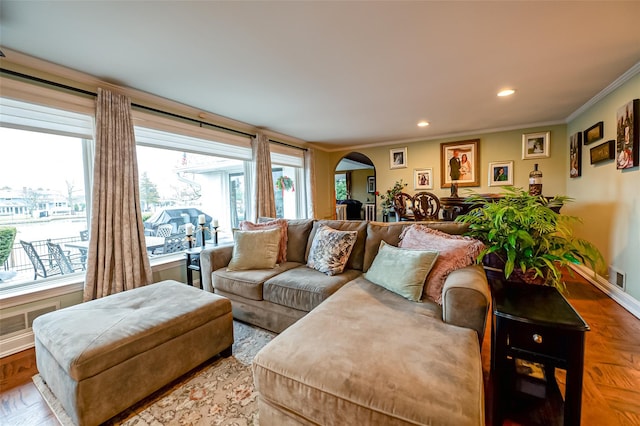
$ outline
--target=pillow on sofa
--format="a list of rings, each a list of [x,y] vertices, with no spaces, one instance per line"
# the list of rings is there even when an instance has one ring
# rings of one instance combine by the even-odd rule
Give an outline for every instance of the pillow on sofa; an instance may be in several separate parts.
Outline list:
[[[442,305],[442,292],[445,280],[451,271],[474,264],[479,253],[484,248],[484,244],[480,241],[472,238],[448,234],[417,223],[404,229],[401,234],[399,247],[438,251],[439,255],[428,277],[423,296],[427,296]]]
[[[263,222],[255,224],[249,221],[242,221],[239,225],[239,229],[245,231],[260,230],[273,229],[277,228],[281,230],[281,236],[279,244],[279,251],[277,261],[277,263],[282,263],[286,262],[287,245],[288,235],[288,225],[286,219],[276,219],[267,222]]]
[[[317,231],[313,239],[308,258],[307,266],[329,275],[334,275],[342,273],[355,243],[357,238],[357,231],[341,231],[322,225]]]
[[[378,252],[370,267],[363,277],[370,281],[412,301],[419,302],[422,298],[424,283],[438,256],[438,252],[414,249],[398,248],[381,241]]]
[[[271,269],[276,266],[281,236],[281,232],[280,228],[266,230],[246,231],[237,230],[234,234],[234,245],[232,258],[227,267],[227,271],[234,271],[256,269]]]

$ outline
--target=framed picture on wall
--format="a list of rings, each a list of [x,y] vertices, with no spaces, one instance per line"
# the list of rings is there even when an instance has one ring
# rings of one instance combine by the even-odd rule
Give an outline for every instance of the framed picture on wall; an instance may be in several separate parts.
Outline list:
[[[617,131],[616,154],[616,167],[621,170],[639,166],[640,137],[639,133],[640,103],[640,99],[635,99],[618,109],[616,125]]]
[[[407,148],[400,148],[390,149],[389,153],[390,155],[390,169],[405,168],[407,167]]]
[[[570,155],[569,159],[570,165],[570,178],[575,178],[581,176],[582,168],[582,132],[578,132],[570,136]]]
[[[546,158],[550,156],[550,132],[542,132],[538,133],[523,134],[522,141],[522,159],[529,159]]]
[[[375,181],[375,176],[368,176],[367,179],[367,192],[370,193],[375,193],[375,186],[376,188]]]
[[[414,190],[420,190],[433,189],[433,173],[432,168],[424,168],[422,169],[414,169]]]
[[[441,188],[446,188],[450,187],[454,180],[458,186],[463,187],[480,186],[479,171],[479,139],[470,140],[455,142],[441,143]]]
[[[514,161],[504,161],[502,162],[493,162],[489,163],[488,186],[504,186],[513,185],[514,167]]]
[[[587,145],[603,138],[603,132],[604,122],[600,121],[584,131],[584,144]]]

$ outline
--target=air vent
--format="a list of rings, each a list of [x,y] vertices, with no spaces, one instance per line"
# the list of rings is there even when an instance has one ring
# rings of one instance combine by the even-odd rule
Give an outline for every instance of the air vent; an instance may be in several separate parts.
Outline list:
[[[626,274],[622,271],[612,266],[609,266],[609,274],[608,281],[612,284],[624,291],[626,290]]]
[[[11,313],[10,316],[0,317],[0,337],[4,338],[5,337],[29,330],[31,327],[35,318],[46,313],[59,309],[59,302],[51,304],[32,306],[26,308],[20,311]]]

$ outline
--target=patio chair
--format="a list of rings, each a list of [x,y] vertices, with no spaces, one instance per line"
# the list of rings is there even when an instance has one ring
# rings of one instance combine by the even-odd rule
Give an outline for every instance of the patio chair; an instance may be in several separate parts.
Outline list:
[[[32,243],[20,240],[20,243],[27,254],[34,268],[34,281],[39,277],[45,278],[59,274],[60,274],[60,269],[53,264],[52,260],[48,255],[39,255]]]
[[[165,238],[164,246],[155,250],[154,250],[153,254],[165,254],[178,252],[183,251],[186,247],[186,238],[184,234],[171,234]]]
[[[156,231],[155,236],[160,237],[166,237],[170,236],[173,232],[173,225],[171,224],[164,224],[157,227]]]
[[[62,249],[60,245],[55,243],[47,242],[50,258],[54,260],[62,274],[68,274],[73,273],[79,270],[84,270],[85,266],[83,262],[81,262],[81,255],[67,255]]]
[[[80,262],[82,262],[82,264],[86,264],[87,257],[88,253],[88,249],[79,248],[78,249],[80,253]],[[82,230],[81,232],[80,230],[80,235],[81,241],[88,241],[89,239],[89,230]]]

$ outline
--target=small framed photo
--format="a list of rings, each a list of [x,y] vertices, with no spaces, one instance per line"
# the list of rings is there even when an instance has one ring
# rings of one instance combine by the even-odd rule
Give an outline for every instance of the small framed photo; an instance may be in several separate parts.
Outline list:
[[[603,130],[604,122],[600,121],[584,131],[584,144],[587,145],[603,138]]]
[[[489,163],[489,171],[488,182],[490,187],[495,186],[508,186],[513,185],[514,167],[514,161],[505,161],[503,162],[493,162]]]
[[[537,133],[523,134],[522,141],[522,159],[534,159],[550,157],[550,132],[541,132]]]
[[[375,176],[368,176],[367,179],[367,192],[370,193],[375,193],[375,186],[376,188],[375,181]]]
[[[400,148],[390,149],[389,154],[390,152],[390,169],[405,168],[407,167],[407,148]]]
[[[570,178],[575,178],[581,176],[582,168],[582,132],[578,132],[570,136]]]
[[[616,155],[616,141],[613,139],[598,145],[590,149],[590,163],[594,164],[605,161],[615,159]]]
[[[433,189],[433,172],[432,168],[425,168],[423,169],[414,169],[414,189],[419,190]]]

